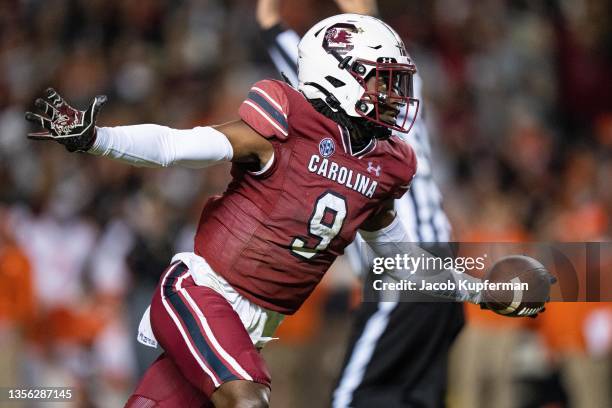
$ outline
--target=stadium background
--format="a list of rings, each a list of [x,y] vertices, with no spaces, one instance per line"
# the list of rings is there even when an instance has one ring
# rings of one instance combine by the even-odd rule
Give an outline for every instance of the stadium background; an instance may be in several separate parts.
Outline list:
[[[253,81],[276,74],[259,40],[252,1],[2,0],[0,10],[0,386],[69,385],[79,389],[78,406],[120,407],[155,352],[135,343],[136,326],[160,274],[174,252],[190,249],[195,224],[205,198],[222,191],[228,181],[228,167],[221,165],[205,171],[137,169],[80,154],[67,154],[60,145],[26,141],[27,126],[22,115],[45,87],[52,85],[81,108],[94,94],[105,93],[111,97],[98,122],[105,125],[156,123],[183,128],[235,119],[237,107]],[[609,241],[612,197],[612,43],[610,2],[603,0],[552,1],[440,0],[426,2],[380,1],[380,15],[403,35],[423,77],[435,167],[457,240]],[[467,307],[469,323],[456,344],[450,376],[449,402],[456,407],[550,406],[611,407],[612,306],[603,304],[552,304],[539,319],[504,319]],[[264,351],[274,378],[273,407],[324,407],[344,349],[351,309],[359,289],[345,263],[339,262],[302,311],[281,326],[280,339]],[[331,0],[284,1],[283,18],[300,34],[320,18],[338,12]]]

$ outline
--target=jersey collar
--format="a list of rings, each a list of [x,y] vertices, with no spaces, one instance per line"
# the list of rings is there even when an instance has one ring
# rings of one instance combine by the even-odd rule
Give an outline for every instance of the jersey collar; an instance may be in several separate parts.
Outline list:
[[[342,126],[338,125],[342,142],[343,147],[345,152],[346,153],[352,156],[360,159],[375,149],[377,144],[377,138],[372,138],[368,144],[363,148],[358,151],[353,152],[352,146],[350,138],[350,134],[347,128]]]

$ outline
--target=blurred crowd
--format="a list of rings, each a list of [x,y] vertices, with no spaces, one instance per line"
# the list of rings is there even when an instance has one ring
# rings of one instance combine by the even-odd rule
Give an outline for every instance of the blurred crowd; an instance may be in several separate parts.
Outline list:
[[[198,215],[206,198],[222,192],[229,179],[228,166],[221,165],[204,171],[181,169],[137,169],[81,154],[69,154],[58,144],[29,142],[24,135],[31,130],[22,117],[45,87],[53,86],[78,107],[85,107],[94,95],[104,93],[110,97],[98,121],[106,126],[153,122],[183,129],[237,118],[237,107],[254,81],[277,76],[257,35],[253,1],[244,0],[137,0],[3,0],[0,9],[0,385],[74,385],[83,406],[120,406],[156,352],[136,344],[135,329],[161,272],[175,252],[190,250]],[[612,5],[606,0],[545,1],[461,0],[412,1],[390,0],[379,2],[380,15],[403,36],[424,80],[426,114],[435,154],[434,164],[457,241],[609,241],[612,234],[612,34]],[[610,397],[589,389],[609,391],[611,381],[612,309],[608,304],[558,304],[534,321],[498,319],[468,308],[470,324],[458,341],[449,399],[458,407],[517,405],[512,389],[530,389],[527,394],[576,406],[612,406]],[[271,356],[276,401],[294,401],[276,405],[298,407],[300,398],[319,393],[323,401],[332,383],[317,386],[298,372],[322,371],[321,379],[332,379],[342,352],[344,331],[355,286],[341,261],[304,310],[281,327],[281,340],[270,348],[286,362],[277,365]],[[334,3],[322,0],[285,0],[282,17],[300,34],[320,18],[337,13]]]

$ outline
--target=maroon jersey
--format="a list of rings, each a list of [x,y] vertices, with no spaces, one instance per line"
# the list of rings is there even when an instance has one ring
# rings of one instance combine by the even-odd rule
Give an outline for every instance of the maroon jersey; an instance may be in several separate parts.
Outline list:
[[[416,157],[408,145],[396,137],[384,141],[374,140],[359,152],[352,152],[348,131],[315,110],[300,92],[280,81],[264,80],[255,84],[239,110],[240,117],[256,131],[270,140],[274,148],[274,158],[262,171],[251,172],[243,166],[235,164],[232,169],[233,179],[223,196],[212,198],[203,210],[195,240],[195,252],[204,257],[213,269],[227,280],[239,293],[260,306],[285,314],[293,314],[313,290],[337,256],[352,242],[359,227],[367,218],[378,211],[382,202],[390,198],[399,198],[407,190],[416,170]]]

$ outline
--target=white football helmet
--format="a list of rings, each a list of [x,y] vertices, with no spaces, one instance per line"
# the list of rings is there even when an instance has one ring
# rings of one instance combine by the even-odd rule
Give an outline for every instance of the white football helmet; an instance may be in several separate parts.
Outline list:
[[[344,113],[352,118],[362,118],[386,128],[403,132],[409,131],[417,115],[419,103],[412,95],[412,77],[416,72],[416,68],[407,52],[404,44],[399,36],[389,25],[374,17],[355,14],[341,14],[323,20],[311,28],[303,37],[299,44],[298,73],[299,82],[298,89],[309,99],[321,99],[335,112]],[[407,108],[406,115],[401,115],[403,123],[398,123],[397,116],[403,107]]]

